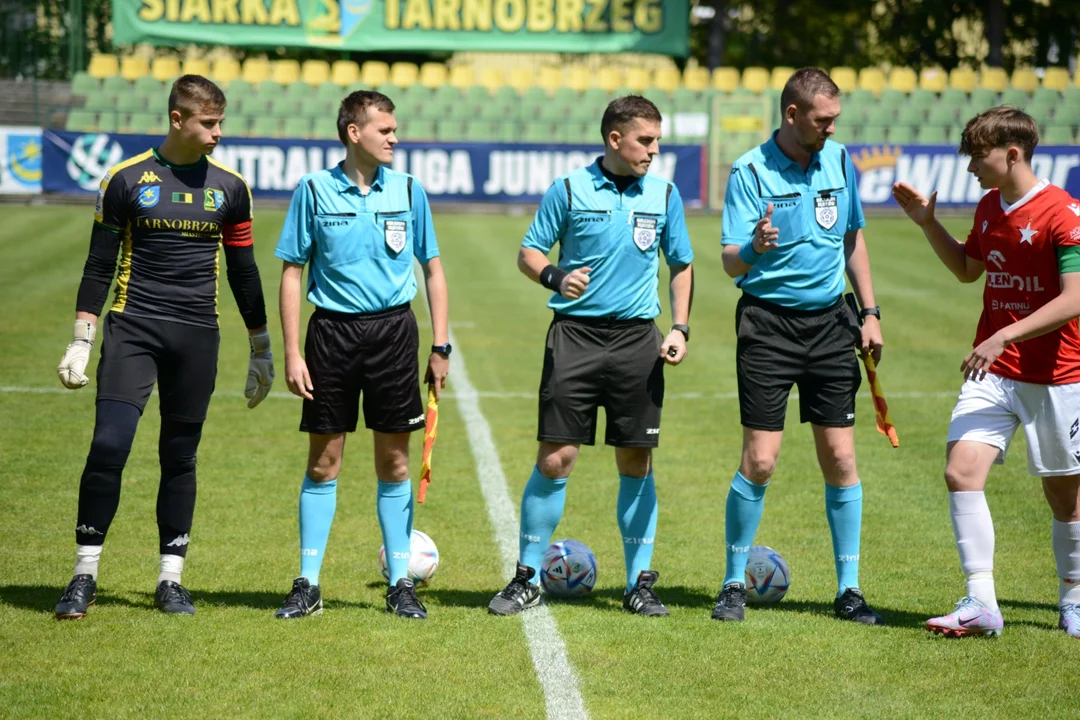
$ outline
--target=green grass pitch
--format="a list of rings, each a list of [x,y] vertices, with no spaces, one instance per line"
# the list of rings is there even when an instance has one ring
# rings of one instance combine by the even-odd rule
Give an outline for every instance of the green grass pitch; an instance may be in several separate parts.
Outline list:
[[[300,403],[286,394],[276,301],[279,265],[272,255],[283,211],[258,210],[255,226],[279,377],[272,397],[250,412],[241,397],[249,351],[227,284],[221,283],[222,344],[217,389],[201,444],[197,512],[185,577],[199,611],[194,618],[165,617],[151,608],[156,573],[157,403],[150,400],[125,474],[122,501],[102,558],[98,604],[84,621],[57,623],[51,610],[72,571],[77,485],[92,431],[94,387],[62,392],[54,370],[67,342],[90,226],[89,207],[6,208],[0,236],[0,387],[0,717],[310,717],[543,718],[546,706],[518,618],[489,617],[485,603],[505,582],[463,423],[453,396],[442,403],[433,485],[415,523],[438,543],[444,564],[422,596],[431,613],[429,622],[404,622],[384,614],[370,438],[361,432],[348,439],[336,517],[322,578],[327,607],[323,616],[284,624],[272,618],[298,569],[297,498],[306,456],[306,438],[297,431]],[[735,395],[733,314],[738,292],[721,270],[718,217],[693,217],[688,222],[697,257],[690,354],[683,366],[668,370],[662,442],[655,461],[661,511],[654,563],[671,617],[649,620],[620,611],[623,568],[614,508],[618,481],[610,448],[584,448],[569,486],[566,513],[556,535],[586,541],[598,556],[600,583],[589,600],[551,604],[591,718],[1076,716],[1078,643],[1056,630],[1056,581],[1050,542],[1050,518],[1037,481],[1027,475],[1024,442],[1018,437],[1006,466],[994,469],[988,491],[997,533],[996,578],[1007,629],[998,641],[951,640],[930,636],[921,625],[927,617],[947,611],[964,592],[941,479],[945,432],[978,315],[981,285],[961,286],[940,266],[919,232],[904,219],[871,218],[866,229],[886,344],[880,375],[902,440],[898,450],[874,431],[872,406],[864,386],[858,406],[858,463],[866,491],[860,584],[890,626],[868,629],[831,618],[835,580],[820,477],[808,428],[798,425],[795,404],[757,542],[777,548],[789,561],[794,579],[786,600],[771,609],[750,609],[744,625],[712,623],[708,616],[723,573],[723,502],[738,459],[741,434]],[[530,217],[440,215],[435,221],[450,288],[452,326],[517,503],[535,457],[536,392],[547,323],[546,293],[518,273],[514,256]],[[423,347],[431,337],[426,311],[416,300]],[[418,436],[413,442],[415,478],[420,465]],[[964,219],[949,228],[966,234]]]

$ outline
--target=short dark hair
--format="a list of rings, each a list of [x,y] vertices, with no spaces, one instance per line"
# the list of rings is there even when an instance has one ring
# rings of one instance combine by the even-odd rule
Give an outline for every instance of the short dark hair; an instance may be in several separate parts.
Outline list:
[[[353,92],[344,98],[340,105],[337,124],[339,138],[344,145],[348,143],[347,128],[352,123],[362,128],[367,122],[367,109],[371,107],[383,112],[394,113],[395,105],[389,97],[376,91],[362,90]]]
[[[1030,163],[1039,140],[1038,126],[1034,118],[1016,107],[998,106],[976,115],[967,122],[962,132],[959,153],[968,156],[985,153],[996,148],[1006,148],[1011,145],[1016,145],[1023,150],[1025,161]]]
[[[227,103],[225,95],[218,85],[203,76],[188,74],[180,77],[173,83],[168,100],[168,110],[170,114],[175,110],[179,110],[183,116],[201,110],[220,111],[225,109]]]
[[[661,113],[655,104],[644,97],[639,95],[627,95],[613,100],[607,105],[601,121],[601,133],[606,147],[608,137],[611,131],[616,130],[621,131],[636,119],[640,119],[660,123],[662,119]]]
[[[824,70],[813,67],[805,67],[794,72],[785,84],[780,97],[781,113],[785,112],[787,107],[793,104],[804,112],[812,105],[814,97],[820,94],[830,98],[836,98],[840,96],[840,89]]]

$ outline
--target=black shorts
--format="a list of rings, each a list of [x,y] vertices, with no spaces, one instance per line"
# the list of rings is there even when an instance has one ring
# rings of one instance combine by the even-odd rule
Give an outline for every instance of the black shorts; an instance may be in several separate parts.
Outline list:
[[[814,311],[804,311],[787,308],[744,294],[738,303],[736,311],[737,348],[737,369],[741,422],[747,428],[774,431],[783,431],[789,394],[793,384],[799,386],[800,422],[833,427],[851,427],[855,420],[855,398],[861,383],[861,373],[855,347],[861,336],[859,324],[842,299],[830,308]]]
[[[538,441],[594,445],[598,407],[604,407],[607,421],[605,443],[617,447],[657,448],[664,392],[663,361],[660,355],[663,338],[653,320],[608,320],[556,315],[548,331],[539,396]]]
[[[219,329],[158,319],[133,316],[126,313],[109,312],[102,322],[103,339],[100,360],[97,370],[97,400],[111,400],[129,403],[143,411],[156,382],[159,391],[161,416],[184,422],[201,422],[205,420],[211,397],[215,387],[219,341]]]
[[[361,394],[366,428],[383,433],[401,433],[423,428],[425,419],[420,391],[418,355],[418,331],[415,316],[407,304],[381,312],[349,315],[316,308],[309,322],[305,344],[305,359],[314,388],[312,401],[304,399],[300,431],[318,434],[332,434],[356,431]]]

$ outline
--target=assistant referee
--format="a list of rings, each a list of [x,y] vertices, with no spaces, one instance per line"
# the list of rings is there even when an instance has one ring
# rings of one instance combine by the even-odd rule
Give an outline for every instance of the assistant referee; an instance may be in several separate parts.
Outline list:
[[[855,346],[879,359],[882,341],[867,252],[861,229],[865,226],[853,164],[844,146],[829,140],[840,112],[839,87],[819,68],[804,68],[792,74],[781,95],[782,124],[768,141],[744,155],[734,164],[726,193],[722,235],[724,268],[743,292],[736,309],[738,383],[743,440],[742,458],[727,497],[725,532],[726,575],[711,617],[718,620],[743,621],[745,609],[744,574],[749,551],[762,515],[765,492],[774,471],[782,441],[788,397],[793,384],[799,387],[800,420],[812,425],[819,463],[825,478],[825,498],[838,581],[834,612],[840,618],[877,626],[883,619],[866,604],[858,582],[863,489],[856,469],[854,443],[855,398],[861,379]],[[845,270],[863,309],[862,327],[843,301]]]

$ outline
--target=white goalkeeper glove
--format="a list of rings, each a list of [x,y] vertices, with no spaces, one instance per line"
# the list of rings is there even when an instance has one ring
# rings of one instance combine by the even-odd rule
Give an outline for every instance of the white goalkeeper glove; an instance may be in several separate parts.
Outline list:
[[[254,408],[266,397],[270,390],[275,376],[269,331],[264,331],[249,336],[251,352],[244,396],[248,399],[248,408]]]
[[[89,378],[84,373],[90,357],[90,353],[96,336],[96,326],[91,322],[84,320],[75,320],[72,343],[68,345],[63,357],[57,369],[58,376],[63,385],[69,389],[78,389],[83,387],[89,382]]]

